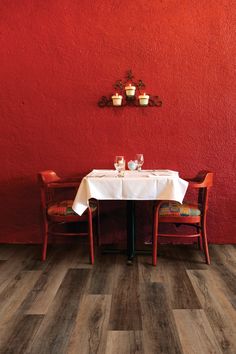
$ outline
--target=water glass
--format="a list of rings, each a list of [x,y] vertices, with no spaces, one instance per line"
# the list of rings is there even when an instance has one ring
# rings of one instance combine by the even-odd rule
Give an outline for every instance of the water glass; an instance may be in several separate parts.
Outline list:
[[[135,160],[136,162],[138,167],[137,168],[138,171],[141,171],[141,168],[144,162],[144,158],[143,154],[136,154],[136,160]]]
[[[122,177],[124,176],[125,166],[125,161],[124,156],[117,156],[115,157],[114,166],[118,173],[118,177]]]

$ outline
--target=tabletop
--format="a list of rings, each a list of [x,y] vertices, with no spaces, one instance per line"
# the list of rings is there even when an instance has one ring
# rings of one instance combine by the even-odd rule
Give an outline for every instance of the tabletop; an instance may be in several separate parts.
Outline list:
[[[166,170],[153,170],[131,171],[125,171],[124,177],[118,177],[116,170],[94,170],[83,178],[76,195],[72,208],[77,214],[82,215],[89,205],[89,199],[93,198],[99,200],[170,200],[182,202],[188,187],[188,182],[180,178],[178,171]]]

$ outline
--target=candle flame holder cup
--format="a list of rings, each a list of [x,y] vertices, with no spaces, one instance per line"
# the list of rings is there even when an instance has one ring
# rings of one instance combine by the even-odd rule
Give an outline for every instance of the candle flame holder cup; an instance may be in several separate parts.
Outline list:
[[[147,95],[144,93],[143,95],[139,95],[139,102],[140,106],[147,106],[149,102],[149,95]]]
[[[129,85],[125,87],[126,95],[128,97],[134,97],[135,95],[135,93],[136,87],[130,84]]]
[[[122,104],[122,99],[123,97],[117,93],[116,94],[112,96],[113,107],[114,106],[121,106]]]

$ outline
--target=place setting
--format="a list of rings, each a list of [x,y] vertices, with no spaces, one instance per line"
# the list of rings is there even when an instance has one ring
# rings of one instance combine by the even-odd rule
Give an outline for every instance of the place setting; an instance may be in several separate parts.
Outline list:
[[[142,167],[144,163],[144,155],[142,154],[136,154],[135,158],[134,160],[130,160],[127,164],[128,170],[126,170],[126,164],[125,157],[123,156],[115,156],[114,166],[117,172],[117,176],[120,177],[131,175],[131,172],[135,172],[134,175],[136,172],[140,172],[142,171]]]
[[[117,172],[117,177],[176,177],[180,175],[177,171],[173,171],[168,169],[153,169],[143,170],[142,167],[144,163],[144,155],[140,153],[136,154],[134,160],[130,160],[127,164],[128,169],[126,171],[126,164],[125,157],[120,155],[121,156],[115,156],[114,166]]]

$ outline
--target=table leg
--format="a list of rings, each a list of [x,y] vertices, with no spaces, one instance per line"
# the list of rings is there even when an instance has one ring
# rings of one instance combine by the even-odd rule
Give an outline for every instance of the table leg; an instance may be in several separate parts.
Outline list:
[[[133,200],[128,200],[127,203],[127,258],[128,256],[127,264],[132,264],[133,259],[135,255],[135,201]]]

